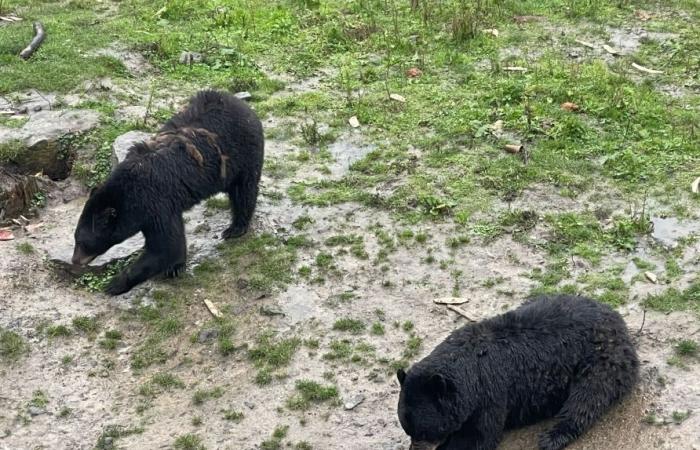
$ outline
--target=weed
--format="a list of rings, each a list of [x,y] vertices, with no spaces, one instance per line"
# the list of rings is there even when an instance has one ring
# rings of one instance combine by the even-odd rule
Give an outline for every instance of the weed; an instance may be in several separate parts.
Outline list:
[[[95,446],[95,450],[110,450],[114,448],[114,443],[117,439],[129,436],[135,434],[139,434],[143,433],[144,429],[143,427],[129,427],[117,425],[108,425],[103,430],[99,437]]]
[[[260,446],[261,450],[282,450],[282,440],[286,437],[289,427],[287,426],[277,426],[273,432],[271,438],[268,439],[262,442]]]
[[[332,399],[338,399],[338,390],[334,385],[324,386],[316,382],[308,380],[298,380],[295,385],[296,392],[298,393],[287,400],[287,407],[292,410],[308,410],[312,403],[322,403]]]
[[[62,337],[69,337],[72,335],[72,331],[67,326],[63,325],[53,325],[46,328],[45,331],[46,335],[51,338]]]
[[[210,399],[219,398],[223,396],[224,392],[223,388],[219,387],[217,387],[210,389],[197,389],[193,395],[192,401],[194,405],[199,406],[203,404]]]
[[[93,334],[97,332],[99,325],[96,318],[93,317],[81,316],[73,318],[72,323],[75,330],[84,334]]]
[[[333,330],[347,332],[354,334],[360,334],[364,331],[366,327],[365,323],[359,320],[347,318],[343,318],[336,321],[333,326]]]
[[[681,340],[674,348],[675,353],[680,357],[694,357],[698,356],[698,344],[694,340]]]
[[[224,419],[236,423],[238,423],[242,421],[244,417],[244,415],[242,412],[233,410],[234,409],[227,409],[229,410],[224,410],[222,411]]]
[[[26,242],[23,242],[16,245],[17,250],[21,253],[27,255],[33,254],[35,251],[34,247],[30,243]]]
[[[173,447],[176,450],[206,450],[206,447],[204,446],[200,437],[194,434],[186,434],[178,437],[174,442]]]

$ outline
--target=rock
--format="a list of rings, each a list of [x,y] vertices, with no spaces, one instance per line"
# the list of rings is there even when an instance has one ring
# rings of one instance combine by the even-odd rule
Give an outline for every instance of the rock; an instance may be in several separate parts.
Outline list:
[[[0,167],[0,222],[9,219],[14,218],[26,212],[30,207],[35,194],[40,191],[35,177],[30,175],[25,175],[13,174]]]
[[[136,143],[146,141],[152,137],[151,133],[140,131],[130,131],[124,134],[123,134],[116,138],[112,146],[113,154],[113,166],[121,162],[125,159],[129,149]]]
[[[356,394],[344,401],[344,409],[347,410],[351,410],[358,406],[359,405],[364,401],[365,397],[363,394]]]
[[[255,408],[255,404],[252,404],[254,403],[248,401],[244,401],[244,405],[250,409],[252,409],[251,410]]]
[[[46,410],[42,408],[33,405],[28,407],[28,412],[32,417],[44,414],[46,414]]]
[[[138,53],[113,47],[111,48],[106,48],[98,50],[92,53],[93,55],[110,57],[120,61],[131,75],[142,75],[152,70],[153,68],[144,57],[144,56]]]
[[[115,119],[123,121],[143,121],[146,115],[148,110],[145,106],[134,105],[132,106],[127,106],[120,108],[115,111]]]
[[[61,180],[67,178],[71,171],[74,158],[77,152],[77,147],[73,138],[96,127],[99,122],[99,115],[96,111],[84,110],[67,110],[63,111],[42,111],[30,116],[29,120],[20,128],[8,128],[0,127],[0,146],[18,146],[12,157],[8,158],[11,165],[16,167],[17,171],[24,174],[34,174],[42,172],[53,180]]]
[[[182,51],[179,57],[179,63],[189,65],[202,62],[203,58],[201,53],[185,51]]]
[[[246,101],[252,98],[252,94],[250,92],[246,91],[235,93],[234,96],[242,100],[246,100]]]
[[[200,331],[198,335],[198,339],[197,339],[199,343],[204,343],[208,341],[210,341],[218,337],[218,330],[216,329],[205,329]]]

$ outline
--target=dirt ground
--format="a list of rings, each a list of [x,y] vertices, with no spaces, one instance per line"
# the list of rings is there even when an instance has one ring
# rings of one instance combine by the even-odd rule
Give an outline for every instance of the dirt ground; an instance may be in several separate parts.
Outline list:
[[[528,243],[505,234],[490,240],[475,238],[455,246],[445,244],[455,235],[455,225],[447,221],[426,221],[408,225],[387,211],[351,202],[328,206],[304,206],[283,195],[295,183],[344,177],[351,166],[377,147],[358,130],[348,129],[329,146],[330,159],[323,166],[299,163],[291,176],[279,178],[265,172],[251,236],[269,234],[284,240],[299,234],[295,222],[305,217],[304,233],[315,245],[299,248],[292,272],[316,266],[322,250],[335,252],[323,284],[299,275],[280,288],[259,296],[234,285],[217,286],[219,306],[235,316],[234,353],[224,356],[196,338],[212,319],[202,300],[210,297],[210,285],[188,290],[182,331],[164,345],[168,353],[161,364],[134,371],[132,358],[149,335],[148,329],[129,315],[154,302],[155,291],[172,286],[169,280],[151,280],[123,296],[112,298],[77,287],[59,276],[49,260],[70,260],[74,228],[88,192],[74,177],[53,184],[47,193],[48,203],[30,223],[42,225],[31,232],[15,229],[15,241],[0,242],[0,326],[25,338],[30,350],[10,364],[0,365],[0,449],[171,449],[179,436],[195,433],[207,449],[269,449],[262,444],[279,427],[289,426],[282,445],[303,450],[302,441],[316,449],[407,450],[410,443],[397,420],[398,382],[382,359],[397,359],[414,336],[423,340],[410,363],[426,355],[454,329],[466,323],[466,318],[433,301],[457,293],[468,300],[460,307],[475,321],[518,306],[536,285],[532,269],[546,267],[549,256],[536,242],[548,239],[548,231],[541,221],[529,233]],[[700,340],[700,322],[695,312],[645,312],[641,302],[649,295],[667,290],[667,286],[650,282],[631,260],[636,256],[664,265],[653,250],[700,233],[698,221],[655,216],[653,201],[650,210],[656,228],[629,254],[602,257],[601,267],[625,266],[622,277],[629,288],[629,301],[619,308],[636,342],[642,365],[642,379],[635,393],[608,414],[570,448],[574,450],[700,450],[700,363],[672,364],[675,344],[683,339]],[[602,187],[572,199],[541,183],[525,190],[515,201],[493,205],[496,212],[512,209],[548,212],[584,211],[593,207],[618,211],[628,206],[624,195]],[[186,213],[190,274],[201,262],[220,258],[219,237],[229,222],[229,211],[208,208],[201,204]],[[277,337],[316,341],[316,345],[302,346],[269,385],[260,386],[246,349],[254,346],[262,330],[272,330]],[[46,324],[70,324],[76,317],[96,317],[102,330],[120,329],[125,336],[115,349],[102,349],[95,334],[75,333],[68,337],[47,338]],[[301,412],[284,407],[300,378],[337,386],[340,401],[321,403]],[[300,146],[276,133],[266,141],[266,164],[298,160]],[[161,392],[143,408],[142,388],[154,374],[167,372],[177,377],[185,387]],[[499,448],[505,450],[536,448],[537,436],[547,423],[508,433]],[[324,357],[332,342],[342,340],[372,349],[355,361]],[[341,317],[382,324],[385,334],[351,334],[332,328]],[[367,258],[324,247],[329,237],[361,236]],[[109,251],[92,264],[101,264],[139,249],[144,241],[137,236]],[[697,267],[700,257],[700,240],[684,246],[677,259],[682,267]],[[277,97],[318,89],[322,74],[287,86]],[[387,253],[386,236],[399,236],[407,228],[427,236],[426,242],[395,239]],[[203,403],[193,402],[193,391],[223,387],[221,394]],[[120,102],[117,112],[142,111],[144,95]],[[573,260],[572,279],[592,271],[586,260]],[[285,118],[264,117],[266,133],[285,127]],[[689,269],[675,284],[686,287],[697,274]],[[227,409],[244,413],[238,421],[223,418]],[[148,91],[135,79],[128,88],[134,92]],[[617,35],[620,47],[633,52],[634,46]],[[33,252],[20,251],[22,243],[32,244]],[[438,268],[441,261],[449,261],[449,271]],[[39,390],[47,401],[33,402]],[[182,97],[167,99],[181,105]]]

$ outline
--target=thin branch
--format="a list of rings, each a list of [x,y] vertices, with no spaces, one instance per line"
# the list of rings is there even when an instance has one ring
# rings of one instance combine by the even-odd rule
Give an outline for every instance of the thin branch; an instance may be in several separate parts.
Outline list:
[[[39,22],[35,22],[33,25],[35,35],[30,43],[19,55],[22,59],[26,60],[30,58],[33,54],[41,45],[45,39],[46,35],[43,25]]]

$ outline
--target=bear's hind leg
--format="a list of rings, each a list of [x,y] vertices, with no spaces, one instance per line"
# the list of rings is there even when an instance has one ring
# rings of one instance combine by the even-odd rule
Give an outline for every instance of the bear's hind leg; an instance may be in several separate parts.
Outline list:
[[[231,226],[222,233],[222,238],[227,239],[236,238],[244,235],[247,231],[256,206],[258,191],[258,181],[254,176],[249,176],[233,184],[229,187],[228,194],[231,205],[232,221]]]
[[[539,450],[561,450],[574,441],[591,427],[608,409],[614,403],[629,390],[624,385],[627,380],[623,381],[623,386],[612,385],[620,377],[619,372],[624,369],[617,366],[617,370],[597,371],[593,370],[583,378],[573,384],[568,398],[555,418],[556,422],[551,428],[540,435]]]

